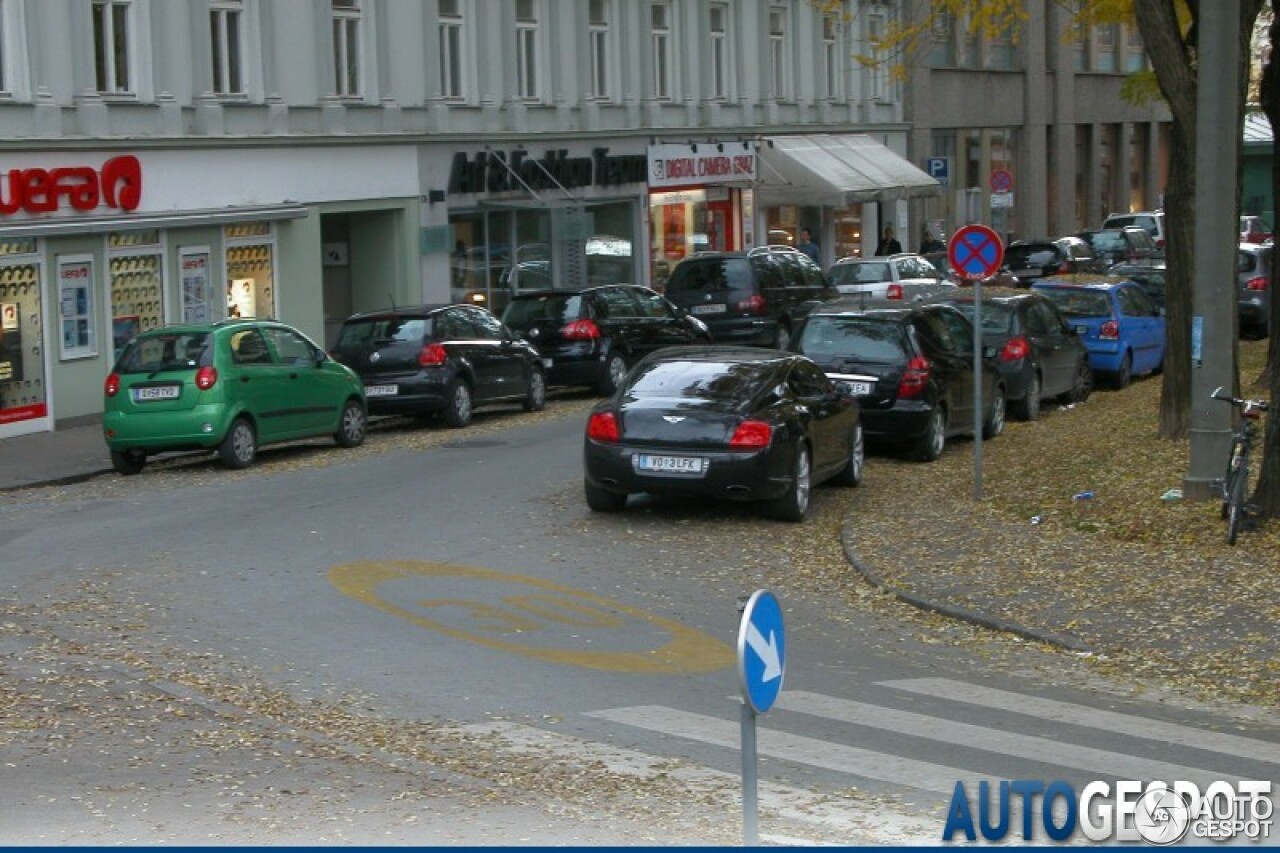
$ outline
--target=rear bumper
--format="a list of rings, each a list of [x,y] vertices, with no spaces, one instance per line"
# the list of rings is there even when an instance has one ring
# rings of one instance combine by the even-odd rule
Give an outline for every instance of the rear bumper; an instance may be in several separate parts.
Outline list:
[[[759,346],[769,346],[776,340],[778,324],[776,320],[757,317],[716,319],[700,316],[699,318],[708,328],[714,342]]]
[[[924,401],[906,401],[898,400],[891,408],[882,410],[862,409],[860,413],[865,435],[869,440],[900,442],[914,440],[924,435],[927,430],[934,406]]]
[[[129,413],[108,410],[104,412],[102,425],[104,438],[109,449],[113,451],[136,450],[147,452],[214,448],[220,443],[231,422],[223,405],[198,405],[187,411],[156,413]]]
[[[442,410],[448,403],[451,377],[441,372],[424,373],[405,379],[380,381],[373,379],[365,379],[366,394],[368,413],[376,415],[401,414],[419,412],[430,412]],[[394,395],[386,396],[368,394],[368,388],[381,385],[395,385],[399,391]]]
[[[793,483],[792,466],[784,453],[773,447],[754,452],[694,451],[607,445],[587,440],[584,450],[584,472],[587,482],[606,491],[622,494],[641,493],[696,495],[739,501],[776,499],[787,493]],[[702,476],[640,474],[635,468],[632,457],[641,452],[684,456],[697,455],[708,459],[708,468]]]

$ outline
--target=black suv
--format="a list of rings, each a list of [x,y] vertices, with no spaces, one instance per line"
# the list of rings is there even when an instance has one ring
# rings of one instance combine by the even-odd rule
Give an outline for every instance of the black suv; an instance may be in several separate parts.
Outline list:
[[[785,349],[795,328],[807,313],[820,303],[838,295],[821,268],[803,253],[784,247],[761,247],[745,252],[707,252],[687,257],[676,266],[666,284],[665,295],[673,303],[706,323],[715,342],[770,346]]]
[[[527,412],[540,410],[545,406],[546,384],[540,357],[531,345],[512,334],[490,311],[472,305],[428,305],[380,310],[355,315],[345,320],[330,355],[356,372],[364,383],[370,414],[410,414],[423,417],[441,416],[449,427],[464,427],[472,420],[473,407],[494,403],[521,403]]]
[[[1104,266],[1093,258],[1090,244],[1082,239],[1073,237],[1056,240],[1024,240],[1011,242],[1004,252],[1004,266],[1016,277],[1018,285],[1029,287],[1032,282],[1048,276],[1061,273],[1103,272]]]
[[[650,352],[667,346],[712,342],[707,326],[649,288],[635,285],[615,284],[572,290],[545,290],[515,295],[504,311],[503,322],[515,333],[521,335],[538,350],[550,385],[590,385],[610,395],[624,379],[629,366]]]
[[[954,305],[944,304],[885,302],[866,303],[857,297],[843,297],[816,308],[797,330],[790,350],[807,356],[821,367],[828,376],[858,398],[867,439],[909,444],[913,454],[922,461],[934,461],[942,454],[947,437],[974,433],[974,376],[973,325]],[[983,437],[999,436],[1005,426],[1006,400],[1004,380],[985,356],[995,354],[989,349],[982,360]]]

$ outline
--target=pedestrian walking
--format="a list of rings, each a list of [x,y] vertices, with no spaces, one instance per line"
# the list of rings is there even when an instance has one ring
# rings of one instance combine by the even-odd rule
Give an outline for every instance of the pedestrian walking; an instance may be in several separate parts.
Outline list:
[[[812,238],[811,230],[807,228],[802,228],[800,234],[800,240],[796,248],[806,255],[816,263],[819,263],[820,251],[818,244]]]
[[[900,242],[896,239],[894,230],[892,226],[885,226],[883,236],[876,249],[875,256],[884,256],[901,253],[903,250]]]
[[[926,254],[936,252],[943,252],[947,250],[946,244],[932,235],[930,231],[926,229],[923,234],[920,246],[920,254]]]

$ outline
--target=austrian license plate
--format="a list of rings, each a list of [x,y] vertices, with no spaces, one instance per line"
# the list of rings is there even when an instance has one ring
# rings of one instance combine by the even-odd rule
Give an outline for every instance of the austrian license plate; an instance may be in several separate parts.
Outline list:
[[[131,389],[132,399],[137,402],[178,399],[181,395],[181,385],[164,385],[162,386],[153,386],[135,387]]]
[[[843,381],[839,383],[842,386],[845,393],[856,396],[865,396],[871,394],[874,387],[874,383],[862,381]]]
[[[1040,275],[1042,271],[1033,269],[1020,269],[1012,271],[1015,276],[1020,278],[1033,277]]]
[[[637,471],[643,473],[666,474],[703,475],[707,469],[708,460],[703,457],[672,456],[643,454],[635,454],[633,458],[633,463]]]
[[[691,313],[697,315],[704,315],[724,313],[727,311],[727,304],[707,304],[705,305],[696,305],[691,307]]]
[[[393,396],[398,395],[399,389],[397,385],[392,384],[388,385],[379,385],[367,386],[365,390],[367,397],[376,397]]]

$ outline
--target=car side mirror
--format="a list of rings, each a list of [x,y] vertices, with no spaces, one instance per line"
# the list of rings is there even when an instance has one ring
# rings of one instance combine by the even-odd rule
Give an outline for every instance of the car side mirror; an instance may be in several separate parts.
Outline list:
[[[324,364],[330,357],[322,350],[317,350],[313,353],[312,360],[314,365],[318,367]]]

